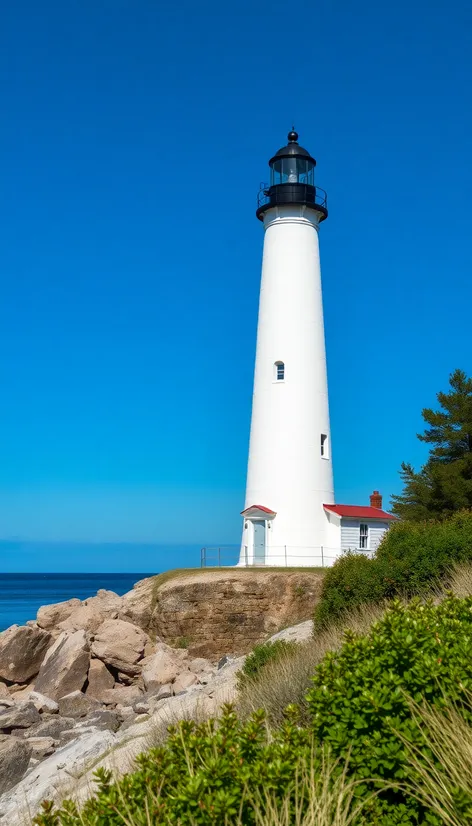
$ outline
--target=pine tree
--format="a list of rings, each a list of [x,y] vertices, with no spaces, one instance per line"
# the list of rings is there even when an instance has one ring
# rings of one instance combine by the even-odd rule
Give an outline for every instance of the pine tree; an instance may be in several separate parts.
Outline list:
[[[429,518],[442,518],[458,510],[472,507],[472,380],[460,369],[450,375],[450,391],[446,393],[441,392],[436,395],[441,408],[438,412],[426,407],[422,412],[423,419],[428,427],[423,434],[418,434],[419,440],[432,445],[427,463],[417,473],[409,463],[402,463],[400,474],[404,488],[402,494],[392,496],[392,511],[401,518],[412,521],[419,521]]]

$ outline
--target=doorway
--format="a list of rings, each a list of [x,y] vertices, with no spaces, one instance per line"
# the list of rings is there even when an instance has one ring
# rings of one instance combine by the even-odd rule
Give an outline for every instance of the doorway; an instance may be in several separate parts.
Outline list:
[[[266,521],[253,521],[254,529],[254,565],[265,565],[266,534]]]

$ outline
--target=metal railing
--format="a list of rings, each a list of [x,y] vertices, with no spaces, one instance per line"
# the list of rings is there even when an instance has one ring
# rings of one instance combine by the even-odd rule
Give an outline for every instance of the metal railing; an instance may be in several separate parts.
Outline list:
[[[267,547],[263,554],[254,553],[246,546],[207,546],[201,549],[201,567],[221,567],[225,566],[262,567],[330,567],[341,554],[340,549],[323,546],[277,546]]]

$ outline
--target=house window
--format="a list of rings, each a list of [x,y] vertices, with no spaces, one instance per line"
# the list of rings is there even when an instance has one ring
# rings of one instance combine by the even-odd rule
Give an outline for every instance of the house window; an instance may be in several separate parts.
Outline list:
[[[285,377],[285,366],[283,362],[276,362],[275,365],[275,376],[277,381],[283,381]]]
[[[321,456],[325,458],[328,458],[328,438],[326,434],[321,434],[321,441],[320,445],[321,449]]]
[[[360,523],[360,527],[359,548],[366,550],[368,549],[368,525],[364,523]]]

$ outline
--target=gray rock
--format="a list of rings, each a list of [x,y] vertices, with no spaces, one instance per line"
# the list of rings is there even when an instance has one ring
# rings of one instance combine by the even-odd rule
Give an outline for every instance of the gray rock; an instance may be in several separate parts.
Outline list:
[[[49,633],[40,629],[23,626],[13,626],[0,634],[0,677],[14,683],[25,683],[38,673],[47,650],[53,641]]]
[[[88,674],[90,653],[85,633],[82,629],[71,634],[63,632],[48,651],[42,664],[37,678],[35,682],[35,690],[57,701],[62,697],[72,692],[83,688]]]
[[[139,715],[146,714],[148,714],[150,710],[150,707],[148,703],[143,700],[136,702],[132,705],[134,712]]]
[[[173,696],[173,687],[169,682],[168,684],[162,685],[154,696],[155,699],[158,700],[166,699]]]
[[[84,734],[64,746],[54,754],[46,758],[11,791],[1,799],[0,808],[5,823],[9,826],[21,826],[25,823],[31,823],[31,819],[38,809],[43,799],[48,799],[59,790],[67,790],[69,797],[72,784],[76,785],[78,777],[85,772],[88,766],[94,767],[100,755],[112,748],[116,742],[115,735],[108,731],[95,731]],[[18,741],[21,745],[24,741]]]
[[[33,703],[39,712],[54,714],[58,713],[59,709],[58,703],[42,694],[33,690],[29,695],[29,701]]]
[[[219,670],[225,666],[229,664],[235,660],[235,657],[229,654],[226,654],[218,661],[217,668]]]
[[[66,718],[56,715],[45,718],[43,717],[40,722],[27,730],[23,735],[30,737],[50,737],[57,741],[62,731],[72,728],[76,721],[72,718]],[[16,736],[20,734],[20,731],[15,731]]]
[[[0,730],[4,732],[14,729],[23,729],[28,728],[41,720],[40,715],[38,711],[32,703],[22,703],[0,712]]]
[[[102,692],[113,688],[115,681],[113,676],[106,666],[105,663],[98,659],[91,659],[88,675],[88,685],[86,691],[86,695],[100,700]]]
[[[40,760],[54,752],[55,746],[57,741],[50,737],[27,737],[25,741],[32,749],[32,758]]]
[[[95,709],[99,707],[98,701],[91,697],[87,696],[80,691],[77,690],[66,695],[60,698],[58,703],[60,714],[65,717],[78,718],[84,717]]]
[[[27,770],[32,751],[31,747],[24,741],[18,738],[9,736],[4,736],[0,738],[0,795],[8,791],[21,781]]]
[[[114,732],[118,730],[121,724],[121,717],[116,711],[102,709],[104,710],[97,710],[86,718],[84,724],[90,727],[96,728],[100,730],[108,730]]]
[[[110,689],[102,693],[101,700],[103,704],[113,706],[132,706],[133,703],[143,698],[143,694],[139,688],[135,686],[120,686],[116,685],[114,689]]]

